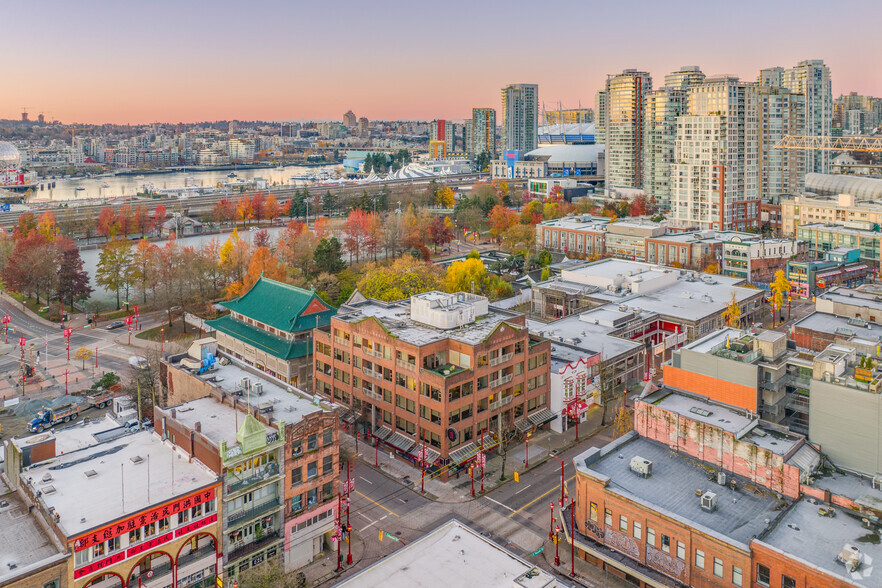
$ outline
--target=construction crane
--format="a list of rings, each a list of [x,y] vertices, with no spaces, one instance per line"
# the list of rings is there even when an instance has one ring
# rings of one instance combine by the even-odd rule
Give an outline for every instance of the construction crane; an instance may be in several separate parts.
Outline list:
[[[85,130],[90,130],[86,128],[81,128],[73,127],[71,128],[65,129],[65,132],[69,132],[71,135],[71,147],[74,147],[75,137],[75,132]]]
[[[878,152],[882,152],[882,137],[854,137],[806,136],[786,135],[774,147],[778,149],[784,149],[832,151]]]

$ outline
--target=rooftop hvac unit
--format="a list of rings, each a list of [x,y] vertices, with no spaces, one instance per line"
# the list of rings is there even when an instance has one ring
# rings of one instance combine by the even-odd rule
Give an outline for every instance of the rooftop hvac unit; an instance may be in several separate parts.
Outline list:
[[[726,473],[722,471],[721,471],[717,473],[717,483],[724,486],[726,485],[727,477]]]
[[[649,477],[652,473],[652,462],[639,456],[634,456],[630,462],[630,469],[642,477]]]
[[[851,544],[845,544],[837,559],[839,562],[844,564],[847,570],[851,573],[858,569],[862,562],[862,554],[859,548]]]
[[[253,389],[255,393],[259,396],[263,394],[264,393],[263,384],[259,382],[254,384]]]
[[[709,512],[713,512],[716,508],[717,504],[717,495],[713,492],[707,491],[702,495],[700,500],[701,508]]]

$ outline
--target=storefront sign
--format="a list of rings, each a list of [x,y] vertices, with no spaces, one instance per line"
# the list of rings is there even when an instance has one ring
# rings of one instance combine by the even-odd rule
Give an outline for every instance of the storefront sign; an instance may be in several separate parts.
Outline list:
[[[215,498],[215,488],[210,488],[189,495],[156,508],[117,522],[90,533],[82,535],[76,538],[74,544],[74,550],[79,551],[132,531],[147,524],[156,522],[163,518],[177,514],[187,509],[210,501]]]
[[[178,538],[217,521],[217,514],[215,513],[210,516],[189,524],[183,527],[176,529],[175,533],[175,537]]]
[[[174,535],[170,532],[165,534],[158,536],[137,545],[126,550],[126,557],[131,557],[159,546],[172,540]]]
[[[266,444],[269,445],[278,441],[279,439],[279,432],[277,431],[273,431],[275,432],[268,433],[266,437]]]
[[[102,560],[94,562],[74,571],[74,578],[78,579],[82,577],[93,573],[111,565],[118,563],[127,557],[124,552],[121,551]]]

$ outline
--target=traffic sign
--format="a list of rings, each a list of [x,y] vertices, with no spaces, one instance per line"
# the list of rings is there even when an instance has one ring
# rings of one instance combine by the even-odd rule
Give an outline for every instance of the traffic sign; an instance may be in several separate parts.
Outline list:
[[[484,453],[478,453],[476,456],[475,462],[476,466],[481,468],[484,469],[486,465],[486,457]]]

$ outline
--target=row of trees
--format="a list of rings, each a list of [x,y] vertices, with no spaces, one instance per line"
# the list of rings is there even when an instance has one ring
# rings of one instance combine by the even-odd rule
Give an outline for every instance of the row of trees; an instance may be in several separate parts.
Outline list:
[[[37,220],[29,213],[24,214],[12,234],[5,232],[0,233],[0,270],[6,287],[36,300],[37,304],[54,299],[73,308],[74,302],[87,298],[92,293],[87,272],[83,268],[83,263],[75,243],[60,234],[52,212],[47,210]]]

